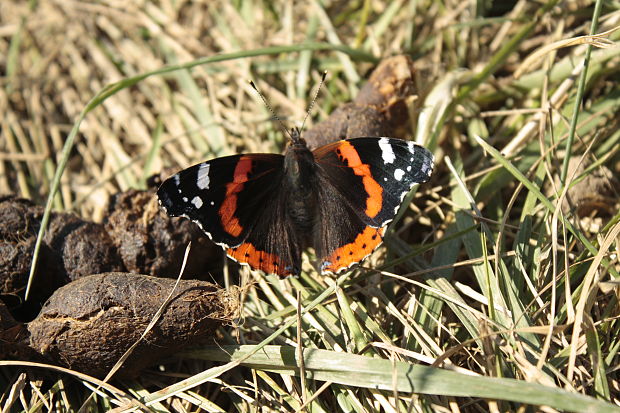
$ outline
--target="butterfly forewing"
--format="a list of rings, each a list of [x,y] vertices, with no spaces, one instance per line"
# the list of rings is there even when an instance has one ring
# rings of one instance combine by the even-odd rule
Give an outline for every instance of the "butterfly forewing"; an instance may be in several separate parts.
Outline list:
[[[428,181],[432,172],[434,159],[430,151],[415,143],[393,138],[382,138],[366,137],[340,141],[318,148],[314,152],[319,167],[332,185],[342,194],[355,210],[363,211],[362,217],[367,224],[377,227],[383,226],[393,219],[403,198],[415,184]]]
[[[157,191],[160,203],[169,215],[186,217],[196,222],[213,241],[226,249],[227,254],[239,262],[248,264],[256,269],[277,273],[294,266],[287,248],[279,247],[275,240],[278,236],[271,228],[285,230],[276,221],[278,215],[273,212],[279,209],[274,204],[274,194],[278,194],[283,175],[283,156],[275,154],[248,154],[218,158],[192,166],[168,178]]]

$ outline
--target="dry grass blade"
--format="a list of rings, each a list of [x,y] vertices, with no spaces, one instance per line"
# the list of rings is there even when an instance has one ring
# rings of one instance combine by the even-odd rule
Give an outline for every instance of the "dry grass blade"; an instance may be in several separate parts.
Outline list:
[[[113,403],[118,404],[127,403],[130,398],[125,392],[110,384],[79,372],[57,366],[40,363],[30,362],[8,361],[0,361],[0,366],[23,366],[41,368],[64,373],[72,375],[79,379],[93,384],[99,387],[99,388],[107,390],[115,398]],[[135,399],[129,402],[131,403],[135,403]]]
[[[606,235],[585,276],[578,302],[575,311],[575,319],[571,339],[571,348],[568,364],[567,379],[572,380],[575,369],[575,360],[580,346],[579,342],[581,339],[582,323],[586,317],[590,318],[589,313],[594,303],[600,279],[600,265],[602,260],[606,258],[613,243],[617,243],[620,232],[620,222],[611,228],[611,229]]]
[[[540,60],[549,55],[551,52],[562,48],[571,47],[582,45],[590,45],[598,48],[605,49],[615,47],[620,47],[616,43],[606,38],[607,36],[620,29],[620,26],[619,26],[609,30],[598,34],[581,36],[560,40],[544,46],[534,52],[525,58],[514,73],[514,77],[517,78],[521,77],[526,71],[530,71],[536,68],[536,63]]]

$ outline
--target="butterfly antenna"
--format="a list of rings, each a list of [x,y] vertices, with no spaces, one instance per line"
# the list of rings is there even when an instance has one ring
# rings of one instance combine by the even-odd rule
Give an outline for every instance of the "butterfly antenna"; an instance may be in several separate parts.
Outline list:
[[[260,91],[252,80],[249,81],[250,86],[255,90],[271,113],[273,117],[278,123],[280,127],[285,134],[289,136],[292,141],[297,141],[293,135],[285,126],[281,120],[277,115],[265,97]]]
[[[327,71],[325,70],[322,74],[322,76],[314,96],[308,108],[308,110],[304,119],[301,126],[300,130],[303,130],[305,123],[311,112],[319,94],[321,88],[324,83],[325,80],[327,75]]]

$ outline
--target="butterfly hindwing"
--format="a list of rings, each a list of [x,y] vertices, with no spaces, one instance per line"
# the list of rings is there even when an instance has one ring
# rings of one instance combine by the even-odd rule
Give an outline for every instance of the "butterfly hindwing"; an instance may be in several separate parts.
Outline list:
[[[227,255],[239,262],[246,263],[255,269],[259,269],[268,274],[276,274],[280,276],[299,275],[301,268],[301,259],[302,247],[298,238],[300,234],[293,226],[291,220],[287,219],[287,198],[281,187],[273,191],[266,208],[255,209],[254,223],[245,241],[239,246],[227,249]]]
[[[320,260],[320,271],[324,273],[336,273],[366,258],[381,243],[385,228],[369,226],[361,216],[360,211],[355,209],[333,185],[329,182],[328,178],[320,174],[319,196],[323,199],[329,199],[333,202],[323,202],[318,205],[318,216],[313,243],[317,256]]]

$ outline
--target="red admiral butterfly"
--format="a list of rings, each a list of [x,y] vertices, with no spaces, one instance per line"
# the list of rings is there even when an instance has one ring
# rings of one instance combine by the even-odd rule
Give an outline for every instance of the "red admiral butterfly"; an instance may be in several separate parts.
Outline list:
[[[159,188],[157,194],[161,205],[170,216],[182,216],[195,221],[215,243],[223,247],[230,258],[256,269],[282,276],[298,275],[301,269],[301,252],[308,247],[313,247],[319,260],[321,273],[336,273],[349,268],[367,257],[381,242],[387,226],[394,218],[403,199],[415,183],[427,182],[433,170],[433,155],[425,148],[411,142],[385,137],[364,137],[337,141],[310,151],[297,129],[293,129],[289,146],[284,154],[249,154],[221,157],[192,166],[167,179]]]

